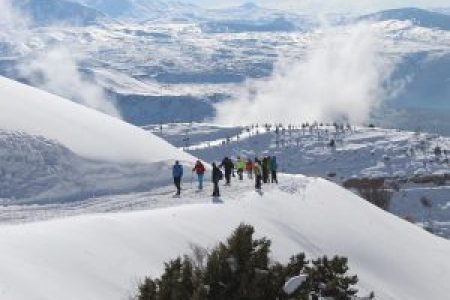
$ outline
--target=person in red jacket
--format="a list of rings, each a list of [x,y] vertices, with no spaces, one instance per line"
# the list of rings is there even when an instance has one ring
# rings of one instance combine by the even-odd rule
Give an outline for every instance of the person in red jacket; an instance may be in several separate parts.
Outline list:
[[[246,168],[247,174],[249,179],[252,179],[253,176],[252,176],[254,165],[251,159],[248,159],[246,163],[245,170]]]
[[[201,161],[199,160],[198,160],[195,165],[192,171],[196,173],[197,175],[198,185],[198,189],[201,190],[203,189],[203,182],[205,170],[205,168]]]

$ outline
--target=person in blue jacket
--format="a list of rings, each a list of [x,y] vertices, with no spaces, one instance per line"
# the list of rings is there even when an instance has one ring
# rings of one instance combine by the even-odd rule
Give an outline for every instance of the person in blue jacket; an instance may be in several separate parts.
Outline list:
[[[178,197],[181,193],[181,182],[183,175],[183,166],[178,162],[180,161],[176,161],[174,166],[173,167],[173,173],[174,183],[177,189],[177,192],[176,194]]]

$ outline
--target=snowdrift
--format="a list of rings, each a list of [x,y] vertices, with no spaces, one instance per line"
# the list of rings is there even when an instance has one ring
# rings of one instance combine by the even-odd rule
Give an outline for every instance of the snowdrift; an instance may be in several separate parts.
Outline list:
[[[71,202],[99,196],[141,191],[147,191],[153,187],[166,185],[171,177],[171,169],[167,162],[136,164],[107,162],[90,160],[77,155],[59,143],[40,136],[34,136],[21,132],[5,132],[0,130],[0,198],[2,205],[33,204],[51,204],[57,202]]]
[[[327,181],[300,177],[282,176],[282,183],[275,187],[267,187],[263,196],[251,191],[237,193],[235,188],[224,189],[222,201],[217,202],[130,213],[93,215],[36,223],[0,227],[0,239],[8,242],[0,243],[0,278],[2,299],[125,299],[131,294],[139,279],[146,275],[157,275],[163,270],[163,261],[188,252],[192,244],[211,247],[228,236],[239,223],[244,222],[254,225],[259,236],[266,236],[273,240],[273,258],[284,261],[293,253],[305,251],[309,257],[338,254],[348,256],[350,260],[351,271],[359,275],[362,294],[374,289],[378,299],[405,299],[412,300],[435,299],[446,299],[450,291],[448,284],[450,280],[450,242],[429,234],[421,229],[375,207],[347,191]],[[196,194],[207,202],[208,195]]]
[[[94,196],[139,191],[166,184],[171,180],[171,166],[175,159],[191,163],[195,158],[181,151],[159,138],[141,129],[117,119],[40,90],[0,77],[0,198],[4,204],[33,203],[46,203],[82,200]]]

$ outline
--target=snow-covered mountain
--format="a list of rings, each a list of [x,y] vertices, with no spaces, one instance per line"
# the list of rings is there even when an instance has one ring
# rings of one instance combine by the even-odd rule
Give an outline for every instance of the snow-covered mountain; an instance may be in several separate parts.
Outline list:
[[[200,16],[201,9],[193,4],[184,3],[180,1],[152,0],[75,0],[100,11],[111,17],[122,20],[143,21],[160,19],[165,20],[172,19],[180,21],[190,20],[191,18]]]
[[[14,203],[23,202],[52,202],[66,200],[80,200],[96,195],[139,190],[168,182],[170,178],[170,166],[174,160],[193,161],[193,157],[175,148],[159,138],[141,129],[109,116],[64,99],[5,78],[0,78],[0,144],[3,145],[0,156],[3,162],[0,166],[1,189],[0,198],[4,198],[7,204],[14,198]]]
[[[83,26],[95,24],[99,21],[107,18],[104,14],[97,10],[71,1],[61,0],[14,0],[11,4],[27,17],[28,17],[34,26],[66,25],[73,26]]]
[[[449,15],[417,8],[401,8],[399,9],[387,10],[368,15],[361,17],[362,20],[372,20],[383,21],[390,20],[409,21],[413,24],[421,27],[441,29],[442,30],[450,30],[450,17]]]

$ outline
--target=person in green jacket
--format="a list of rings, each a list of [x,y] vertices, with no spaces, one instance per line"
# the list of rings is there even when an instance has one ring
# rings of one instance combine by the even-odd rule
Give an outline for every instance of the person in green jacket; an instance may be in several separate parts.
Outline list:
[[[245,167],[245,161],[239,156],[238,155],[237,160],[235,164],[235,167],[237,171],[239,178],[239,180],[243,180],[243,175]]]

